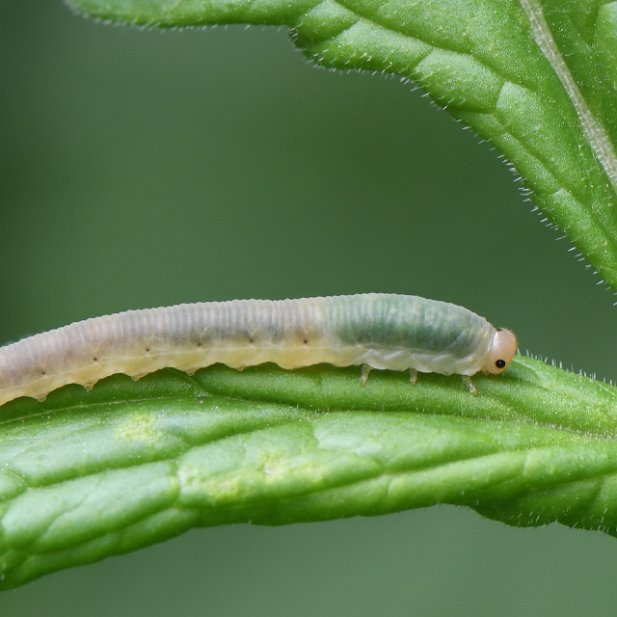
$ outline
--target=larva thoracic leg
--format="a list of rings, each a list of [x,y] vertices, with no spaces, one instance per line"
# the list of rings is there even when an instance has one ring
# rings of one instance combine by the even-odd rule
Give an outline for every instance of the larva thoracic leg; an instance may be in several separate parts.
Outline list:
[[[471,379],[471,377],[467,375],[463,375],[462,378],[463,382],[467,387],[471,395],[477,396],[478,394],[477,388]]]
[[[463,375],[470,391],[476,390],[468,378],[478,372],[499,374],[508,367],[516,350],[516,339],[510,331],[494,328],[487,320],[460,306],[413,296],[375,293],[278,301],[258,300],[241,300],[187,304],[151,309],[135,310],[89,319],[27,338],[0,348],[0,405],[22,395],[43,399],[50,391],[73,382],[89,387],[101,379],[115,373],[123,373],[136,378],[165,367],[173,367],[190,373],[218,362],[237,369],[269,362],[291,369],[322,363],[338,366],[367,366],[361,371],[364,383],[370,369],[410,370],[412,384],[420,371]]]
[[[360,381],[363,386],[367,384],[371,370],[371,367],[367,364],[363,364],[361,368],[361,374]]]

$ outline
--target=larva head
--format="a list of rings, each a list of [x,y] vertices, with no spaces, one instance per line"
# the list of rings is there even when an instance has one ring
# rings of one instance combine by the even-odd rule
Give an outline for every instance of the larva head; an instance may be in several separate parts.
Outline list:
[[[486,362],[482,369],[483,372],[491,374],[500,374],[508,368],[517,350],[517,341],[515,335],[510,330],[498,328],[494,335]]]

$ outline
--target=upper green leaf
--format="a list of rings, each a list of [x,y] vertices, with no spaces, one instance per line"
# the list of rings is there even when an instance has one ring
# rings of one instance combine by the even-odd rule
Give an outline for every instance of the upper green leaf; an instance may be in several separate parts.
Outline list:
[[[614,145],[617,139],[617,12],[615,3],[594,0],[566,4],[558,0],[376,0],[184,0],[68,0],[72,6],[93,16],[125,23],[163,27],[232,23],[281,24],[291,27],[297,44],[314,60],[326,66],[380,70],[398,74],[421,85],[454,116],[466,122],[505,154],[523,177],[535,201],[611,285],[617,289],[617,159]]]

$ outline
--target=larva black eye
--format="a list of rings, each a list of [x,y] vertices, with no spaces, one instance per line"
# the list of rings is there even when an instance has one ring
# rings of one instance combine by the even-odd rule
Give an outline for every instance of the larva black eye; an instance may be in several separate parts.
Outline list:
[[[496,366],[501,369],[502,367],[503,369],[506,365],[506,364],[505,360],[501,359],[498,359],[495,363]]]

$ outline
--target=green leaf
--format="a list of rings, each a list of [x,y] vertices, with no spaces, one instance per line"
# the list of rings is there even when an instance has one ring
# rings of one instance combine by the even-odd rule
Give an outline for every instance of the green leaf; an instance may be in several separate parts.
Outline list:
[[[192,376],[168,369],[135,382],[121,374],[108,379],[88,393],[76,385],[53,392],[43,404],[24,398],[3,406],[0,419],[0,586],[13,587],[48,572],[97,560],[159,541],[194,527],[243,522],[272,525],[363,515],[376,515],[439,503],[465,504],[484,514],[517,525],[538,525],[553,521],[617,534],[617,388],[552,367],[520,356],[503,378],[475,377],[480,396],[471,396],[458,377],[423,376],[414,388],[405,374],[374,371],[367,386],[360,386],[358,370],[322,366],[289,372],[266,366],[239,372],[217,365]]]
[[[313,60],[330,67],[367,69],[395,73],[420,85],[456,118],[462,120],[500,149],[522,176],[534,200],[552,222],[564,231],[575,246],[595,267],[609,284],[617,289],[617,159],[614,146],[617,135],[617,5],[598,0],[565,3],[560,0],[395,0],[376,2],[372,0],[255,0],[193,0],[185,3],[174,0],[68,0],[77,10],[103,19],[141,25],[167,27],[230,23],[281,24],[290,27],[296,42]]]

